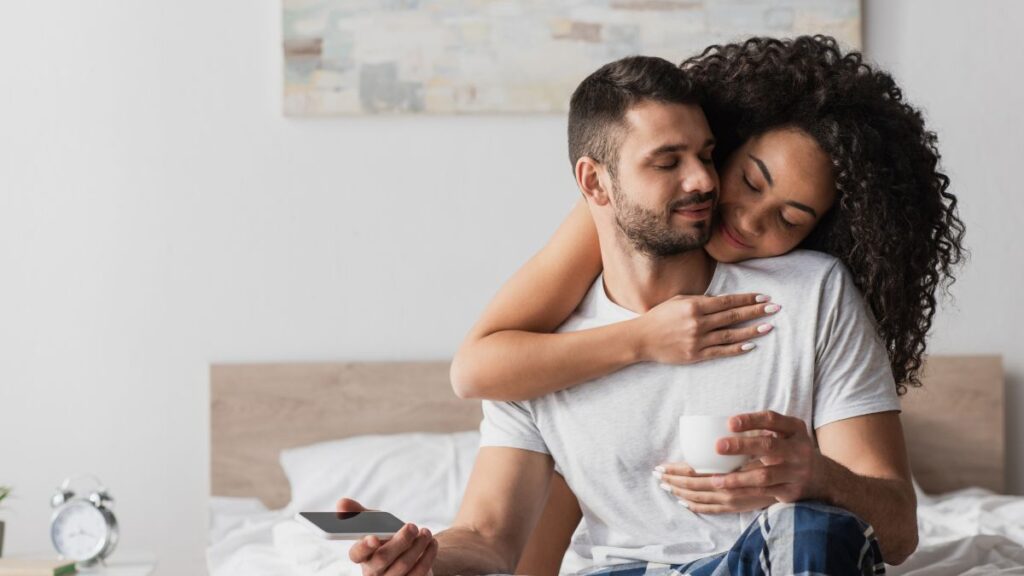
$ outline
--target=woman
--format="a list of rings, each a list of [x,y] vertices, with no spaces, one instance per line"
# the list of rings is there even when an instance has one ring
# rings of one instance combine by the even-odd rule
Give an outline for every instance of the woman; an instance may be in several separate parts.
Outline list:
[[[711,48],[682,64],[708,95],[703,106],[718,143],[714,158],[721,175],[718,221],[705,250],[718,261],[729,262],[780,255],[797,248],[825,251],[845,263],[874,315],[881,340],[886,347],[899,394],[920,383],[918,373],[934,311],[936,287],[953,283],[952,270],[962,260],[964,227],[957,214],[955,197],[947,191],[949,179],[936,169],[939,158],[935,134],[926,130],[920,112],[903,101],[901,92],[889,75],[863,63],[859,52],[841,53],[833,39],[817,36],[785,41],[763,38]],[[601,271],[601,260],[594,227],[582,201],[546,246],[503,287],[461,347],[452,366],[452,382],[459,396],[504,400],[529,399],[587,381],[637,362],[652,361],[686,364],[731,355],[757,353],[752,338],[770,337],[771,323],[737,328],[734,324],[765,316],[790,303],[766,303],[753,294],[712,297],[676,297],[629,321],[580,332],[551,334],[571,313]],[[518,568],[534,575],[555,572],[580,516],[577,502],[557,474],[545,512]],[[759,509],[775,501],[763,498],[735,504],[734,512]]]

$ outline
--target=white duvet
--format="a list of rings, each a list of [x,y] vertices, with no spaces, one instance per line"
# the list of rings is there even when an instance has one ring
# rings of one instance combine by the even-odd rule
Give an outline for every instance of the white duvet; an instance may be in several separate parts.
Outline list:
[[[983,489],[971,488],[939,496],[928,496],[918,493],[918,517],[920,541],[918,549],[903,565],[887,569],[888,573],[905,576],[987,575],[997,574],[1024,575],[1024,496],[1002,496]]]
[[[349,542],[322,539],[307,528],[294,520],[294,513],[290,509],[268,510],[256,499],[214,498],[211,504],[211,543],[207,551],[207,563],[211,576],[243,575],[248,576],[358,576],[362,574],[359,567],[348,560]],[[433,531],[444,530],[442,526],[424,524]]]
[[[385,435],[365,435],[318,443],[285,450],[280,454],[280,463],[290,485],[292,501],[285,509],[269,510],[257,499],[213,498],[210,507],[210,542],[207,551],[207,564],[211,575],[277,576],[360,575],[361,569],[346,559],[351,542],[323,540],[293,519],[297,511],[333,511],[336,500],[342,495],[357,497],[366,507],[388,511],[399,517],[438,532],[451,524],[464,492],[479,447],[479,434],[476,430],[443,434],[414,433]],[[410,471],[416,471],[415,481],[410,482]]]
[[[1010,574],[1024,576],[1024,497],[996,495],[983,489],[967,489],[936,497],[919,495],[919,520],[920,544],[917,552],[901,566],[889,567],[887,573],[904,576],[933,576]],[[358,576],[362,571],[347,559],[349,543],[323,540],[292,519],[294,512],[289,509],[269,511],[256,500],[248,499],[214,498],[211,507],[211,544],[206,553],[211,576],[245,575],[250,576]],[[444,527],[427,523],[436,533]]]

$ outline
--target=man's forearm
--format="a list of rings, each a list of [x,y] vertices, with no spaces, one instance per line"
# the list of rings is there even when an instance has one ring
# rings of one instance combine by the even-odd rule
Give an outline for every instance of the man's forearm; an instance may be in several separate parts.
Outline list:
[[[484,574],[510,574],[514,572],[515,562],[511,562],[503,555],[499,545],[489,541],[479,533],[469,528],[453,527],[436,535],[439,547],[433,567],[434,576],[463,575],[469,576]]]
[[[907,481],[861,476],[828,457],[824,457],[824,477],[826,489],[826,501],[855,514],[873,527],[884,559],[888,564],[900,564],[916,549],[918,541],[916,498],[911,484]]]

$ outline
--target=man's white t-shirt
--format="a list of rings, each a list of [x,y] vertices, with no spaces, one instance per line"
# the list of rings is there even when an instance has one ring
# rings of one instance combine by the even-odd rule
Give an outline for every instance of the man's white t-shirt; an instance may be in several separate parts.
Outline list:
[[[645,362],[540,398],[518,402],[484,402],[484,419],[481,425],[481,446],[510,447],[550,454],[582,506],[583,520],[574,535],[570,549],[586,565],[608,565],[639,560],[662,563],[681,563],[728,550],[757,513],[696,514],[678,504],[676,496],[662,490],[652,472],[659,463],[681,461],[678,437],[679,415],[729,415],[770,409],[806,421],[810,432],[831,422],[857,416],[900,409],[890,365],[873,320],[844,266],[833,257],[810,251],[796,251],[784,256],[717,266],[706,293],[710,295],[749,292],[768,294],[783,310],[767,318],[776,328],[757,340],[757,349],[740,356],[681,366]],[[562,332],[582,330],[635,318],[637,314],[610,301],[600,276],[573,315],[558,330]]]

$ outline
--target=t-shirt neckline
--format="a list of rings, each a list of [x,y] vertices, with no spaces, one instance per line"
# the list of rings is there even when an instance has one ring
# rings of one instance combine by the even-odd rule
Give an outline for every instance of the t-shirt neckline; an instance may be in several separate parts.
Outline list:
[[[595,287],[597,290],[597,304],[601,311],[625,319],[632,319],[640,316],[641,314],[620,306],[608,296],[604,282],[604,274],[602,272],[595,281]],[[718,294],[719,286],[723,272],[723,263],[716,261],[712,276],[702,296],[713,296]]]

